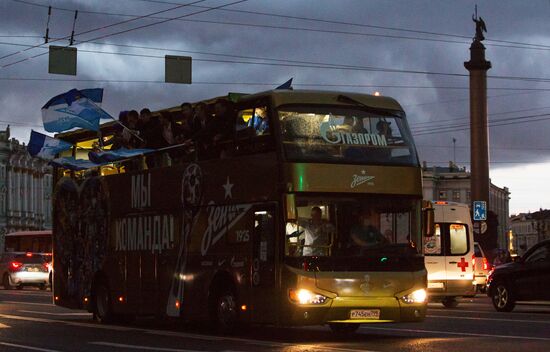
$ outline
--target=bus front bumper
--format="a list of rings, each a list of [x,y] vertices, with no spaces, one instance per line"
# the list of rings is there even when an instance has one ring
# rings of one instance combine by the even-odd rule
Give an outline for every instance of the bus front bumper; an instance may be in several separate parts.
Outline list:
[[[408,304],[400,301],[394,297],[336,297],[325,305],[320,306],[310,305],[305,306],[293,305],[290,321],[290,325],[320,325],[330,323],[377,323],[400,322],[416,322],[424,320],[426,313],[426,303],[416,303]]]

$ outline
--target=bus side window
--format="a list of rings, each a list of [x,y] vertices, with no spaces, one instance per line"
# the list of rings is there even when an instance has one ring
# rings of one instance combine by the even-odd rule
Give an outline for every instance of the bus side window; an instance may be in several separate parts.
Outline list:
[[[255,107],[238,110],[235,126],[235,131],[236,153],[241,154],[263,152],[274,149],[273,141],[271,137],[271,126],[269,118],[268,109],[266,105],[260,104]]]
[[[237,134],[237,139],[240,139],[244,137],[249,137],[245,134],[250,131],[244,131],[248,129],[248,123],[251,118],[253,113],[253,109],[244,109],[246,110],[242,110],[238,111],[237,116],[235,127],[235,130]]]

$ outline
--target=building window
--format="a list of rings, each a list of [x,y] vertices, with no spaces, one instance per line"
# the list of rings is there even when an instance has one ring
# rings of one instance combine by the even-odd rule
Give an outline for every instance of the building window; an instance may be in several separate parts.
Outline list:
[[[460,191],[458,190],[454,190],[452,191],[453,197],[453,201],[455,201],[459,202],[461,198],[460,193]]]
[[[468,203],[471,199],[471,193],[470,191],[466,191],[466,200]]]
[[[439,193],[439,200],[446,200],[447,198],[447,191],[445,190],[440,190]]]

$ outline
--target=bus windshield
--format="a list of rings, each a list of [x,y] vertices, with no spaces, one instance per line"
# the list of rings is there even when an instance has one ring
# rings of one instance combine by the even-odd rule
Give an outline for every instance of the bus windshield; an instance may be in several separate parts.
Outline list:
[[[420,204],[419,200],[403,197],[363,196],[343,197],[339,198],[298,196],[296,200],[298,216],[298,220],[286,224],[286,257],[323,257],[342,258],[346,260],[353,258],[370,258],[382,255],[392,255],[401,256],[414,255],[419,252],[420,236]]]
[[[287,160],[302,162],[329,162],[354,164],[363,163],[389,165],[416,166],[418,162],[414,145],[404,117],[390,116],[383,114],[375,114],[353,108],[334,107],[300,106],[294,105],[280,108],[278,115],[281,122],[283,144]]]

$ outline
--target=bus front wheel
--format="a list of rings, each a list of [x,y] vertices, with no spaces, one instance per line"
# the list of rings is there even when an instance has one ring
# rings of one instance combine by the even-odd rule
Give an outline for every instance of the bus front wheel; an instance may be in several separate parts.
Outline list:
[[[238,311],[236,295],[234,294],[232,290],[221,290],[214,298],[211,309],[212,321],[218,332],[225,333],[234,331],[236,329],[238,322]]]
[[[329,326],[332,331],[333,332],[337,334],[350,334],[354,333],[359,329],[360,325],[359,323],[330,323]]]

